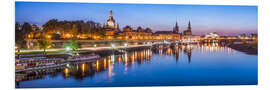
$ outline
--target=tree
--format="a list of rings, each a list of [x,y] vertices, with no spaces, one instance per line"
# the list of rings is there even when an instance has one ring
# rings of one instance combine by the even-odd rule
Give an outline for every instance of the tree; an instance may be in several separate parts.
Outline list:
[[[24,47],[25,43],[26,43],[23,37],[23,35],[21,29],[21,25],[17,22],[16,21],[15,28],[15,48],[18,52],[18,56],[19,58],[20,49]]]
[[[87,22],[80,20],[73,21],[69,21],[63,20],[65,21],[59,21],[56,19],[52,19],[48,21],[43,25],[43,29],[46,33],[51,34],[53,34],[59,32],[61,32],[61,35],[63,35],[67,33],[69,33],[73,34],[73,39],[76,39],[77,34],[78,35],[83,35],[81,34],[87,35],[91,36],[90,37],[94,35],[103,35],[104,32],[101,30],[102,28],[100,24],[96,22],[92,21],[85,21]]]
[[[18,48],[20,48],[23,43],[24,38],[23,37],[21,29],[20,30],[21,25],[17,22],[16,21],[15,28],[15,43]]]
[[[31,25],[29,23],[25,22],[24,23],[23,25],[22,25],[17,22],[15,24],[15,44],[19,52],[21,48],[25,48],[26,47],[26,43],[25,38],[28,36],[26,35],[32,31]]]
[[[71,48],[72,51],[77,51],[80,47],[81,49],[81,45],[76,41],[78,40],[71,40],[67,43],[64,43],[64,47],[67,48],[67,47]]]
[[[24,23],[21,28],[23,36],[26,38],[27,34],[28,34],[33,31],[32,29],[32,25],[27,22],[24,22]]]
[[[44,34],[43,33],[41,37],[38,41],[38,45],[40,49],[43,49],[43,53],[45,56],[46,52],[46,49],[50,48],[52,45],[51,41],[47,39],[46,39]]]
[[[75,24],[73,24],[72,27],[71,31],[73,35],[73,39],[77,39],[78,31],[77,25]]]

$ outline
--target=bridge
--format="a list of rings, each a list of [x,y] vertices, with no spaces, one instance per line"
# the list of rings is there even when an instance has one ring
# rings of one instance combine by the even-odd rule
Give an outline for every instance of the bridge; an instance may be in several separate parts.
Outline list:
[[[231,37],[225,37],[227,38],[223,37],[219,37],[217,38],[201,38],[200,41],[202,43],[214,43],[212,42],[217,43],[253,43],[254,41],[254,43],[258,41],[257,38],[245,38]]]

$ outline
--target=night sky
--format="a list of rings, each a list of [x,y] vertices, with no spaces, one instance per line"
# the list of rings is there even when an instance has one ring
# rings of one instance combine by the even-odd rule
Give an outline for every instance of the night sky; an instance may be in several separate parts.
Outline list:
[[[204,5],[188,5],[160,4],[123,4],[101,3],[70,3],[36,2],[15,2],[15,20],[20,23],[27,22],[41,26],[45,23],[50,19],[67,20],[85,20],[83,21],[92,20],[104,24],[109,16],[109,11],[113,9],[114,18],[121,28],[127,25],[134,27],[134,29],[141,25],[144,28],[149,27],[156,31],[164,30],[168,31],[173,29],[173,27],[177,20],[181,32],[187,29],[187,25],[189,20],[191,21],[192,31],[195,34],[199,35],[203,35],[210,32],[216,32],[222,35],[237,35],[243,33],[257,33],[257,29],[258,25],[257,20],[257,6],[244,6]]]

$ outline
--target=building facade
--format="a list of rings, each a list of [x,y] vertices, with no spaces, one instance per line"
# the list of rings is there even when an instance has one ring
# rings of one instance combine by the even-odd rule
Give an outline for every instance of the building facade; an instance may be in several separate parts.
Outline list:
[[[110,40],[114,39],[115,33],[119,31],[119,26],[118,24],[116,28],[116,22],[113,17],[113,13],[111,9],[109,17],[106,23],[104,28],[105,30],[105,38],[106,40]]]
[[[183,35],[187,36],[191,36],[192,34],[190,21],[189,21],[187,30],[183,31]]]
[[[188,24],[187,30],[185,30],[184,29],[183,34],[181,38],[182,42],[187,43],[199,42],[201,38],[201,36],[199,35],[192,35],[191,24],[190,20]]]

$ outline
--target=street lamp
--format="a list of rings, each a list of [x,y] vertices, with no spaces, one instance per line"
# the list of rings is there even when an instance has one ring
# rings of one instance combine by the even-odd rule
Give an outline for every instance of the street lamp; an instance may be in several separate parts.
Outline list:
[[[126,43],[123,45],[127,48],[125,48],[125,53],[127,50],[128,43]]]
[[[111,44],[112,48],[115,48],[115,44]]]
[[[147,42],[147,45],[151,45],[151,42]]]
[[[112,50],[112,54],[114,55],[115,44],[111,44]]]
[[[125,43],[124,46],[127,47],[128,45],[128,43]]]
[[[65,51],[70,51],[71,49],[70,45],[69,47],[68,45],[65,49],[67,50]]]

